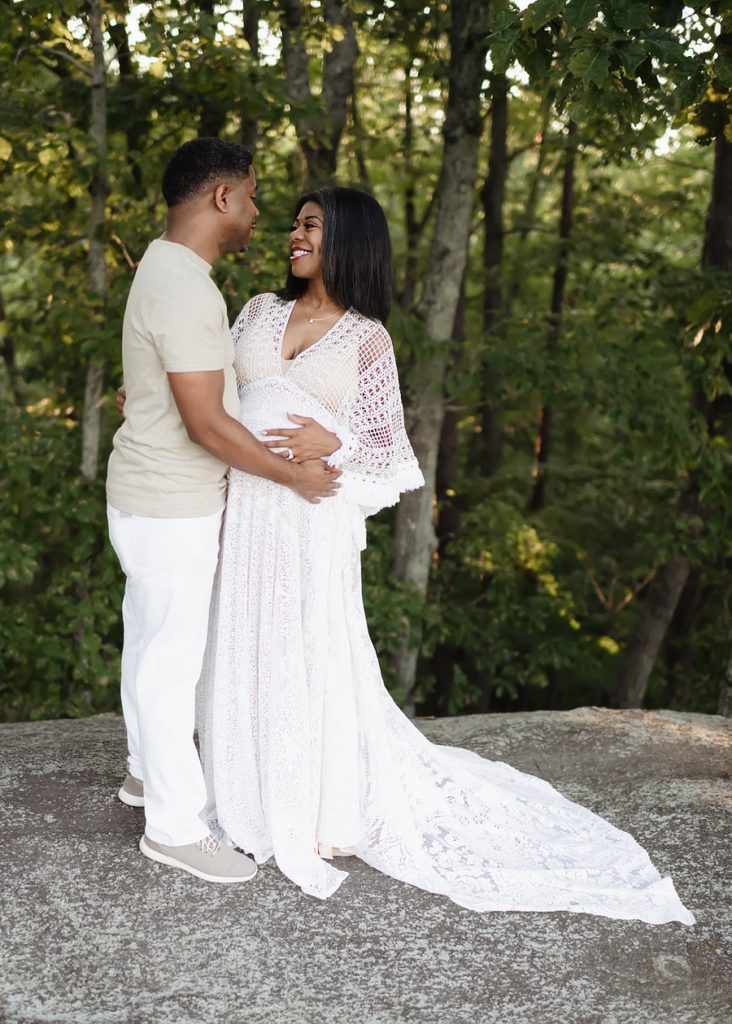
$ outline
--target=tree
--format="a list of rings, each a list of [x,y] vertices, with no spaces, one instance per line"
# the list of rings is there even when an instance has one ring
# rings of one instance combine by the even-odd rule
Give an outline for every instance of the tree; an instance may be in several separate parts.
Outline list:
[[[88,225],[88,277],[90,294],[94,297],[95,315],[99,323],[103,324],[108,288],[105,255],[105,209],[108,192],[107,161],[108,157],[106,103],[106,74],[101,5],[99,0],[89,0],[89,21],[93,59],[91,81],[91,135],[94,147],[94,164],[90,188],[91,201]],[[97,474],[100,433],[100,403],[104,380],[104,359],[96,353],[91,358],[87,371],[83,410],[81,473],[87,480],[94,480]]]
[[[404,495],[397,511],[394,568],[398,578],[415,586],[420,594],[426,594],[431,557],[435,544],[432,510],[438,448],[444,413],[443,385],[449,354],[449,339],[455,318],[466,257],[478,167],[478,152],[482,126],[480,102],[485,73],[488,30],[488,4],[483,0],[452,0],[451,9],[449,85],[445,116],[443,157],[436,199],[436,221],[430,247],[432,255],[418,308],[430,349],[415,369],[410,385],[409,429],[414,449],[426,480],[424,489]],[[419,645],[407,635],[403,636],[395,667],[407,695],[406,708],[411,710]]]
[[[354,88],[354,69],[358,48],[350,10],[342,0],[324,0],[325,27],[331,38],[323,60],[322,93],[321,101],[316,101],[311,89],[306,42],[304,36],[305,14],[301,0],[282,0],[283,48],[288,95],[292,106],[292,114],[304,160],[308,187],[327,183],[334,178],[339,145],[347,119],[348,107]]]

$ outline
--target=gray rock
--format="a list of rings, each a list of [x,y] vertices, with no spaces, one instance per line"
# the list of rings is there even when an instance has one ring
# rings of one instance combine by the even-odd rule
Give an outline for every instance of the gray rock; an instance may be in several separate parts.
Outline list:
[[[2,818],[2,945],[0,955],[0,1018],[4,1024],[55,1022],[62,1024],[240,1024],[595,1024],[721,1024],[732,1019],[732,924],[729,913],[732,721],[715,716],[595,709],[482,716],[420,722],[432,740],[466,747],[542,777],[638,838],[662,874],[671,873],[681,898],[697,917],[696,927],[655,926],[573,914],[476,914],[380,875],[360,862],[342,862],[351,875],[336,894],[324,903],[305,896],[269,863],[248,886],[216,887],[144,860],[137,849],[143,814],[119,804],[115,794],[124,772],[124,731],[118,717],[0,725]]]

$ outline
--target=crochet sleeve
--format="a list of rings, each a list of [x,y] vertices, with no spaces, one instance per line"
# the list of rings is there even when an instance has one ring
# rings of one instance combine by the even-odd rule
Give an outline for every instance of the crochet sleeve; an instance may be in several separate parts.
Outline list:
[[[396,503],[403,492],[423,486],[424,480],[406,431],[396,362],[390,336],[382,324],[374,324],[374,330],[364,337],[358,350],[358,382],[348,419],[348,430],[339,433],[342,445],[327,461],[343,470],[342,489],[345,497],[363,506],[367,515]]]
[[[235,345],[237,344],[245,332],[259,317],[266,307],[272,294],[270,293],[262,293],[254,296],[245,304],[231,328],[232,337]]]

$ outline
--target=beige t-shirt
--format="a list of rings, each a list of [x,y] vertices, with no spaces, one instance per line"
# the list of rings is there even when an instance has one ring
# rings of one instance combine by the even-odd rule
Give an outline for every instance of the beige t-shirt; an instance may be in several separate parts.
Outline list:
[[[238,419],[239,405],[233,362],[234,350],[224,299],[210,277],[210,265],[186,246],[160,239],[153,241],[141,259],[130,291],[124,317],[122,345],[124,379],[126,390],[125,419],[115,435],[107,474],[107,497],[110,504],[123,511],[143,516],[170,518],[203,517],[217,512],[225,502],[227,466],[188,437],[170,388],[166,373],[223,370],[225,379],[223,406],[230,415]]]

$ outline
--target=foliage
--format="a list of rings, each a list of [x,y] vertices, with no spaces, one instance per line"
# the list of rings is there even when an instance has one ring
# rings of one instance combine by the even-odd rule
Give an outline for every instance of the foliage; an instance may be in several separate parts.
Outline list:
[[[713,710],[727,652],[730,591],[730,432],[727,421],[710,434],[697,407],[700,393],[711,402],[730,395],[730,280],[699,269],[714,155],[706,144],[729,127],[730,64],[720,5],[580,0],[536,0],[522,11],[514,3],[492,3],[491,70],[509,73],[509,155],[504,256],[500,274],[507,307],[488,333],[482,326],[484,217],[477,201],[466,285],[465,337],[447,384],[449,404],[460,413],[458,465],[450,489],[462,512],[460,530],[434,565],[426,601],[395,580],[391,572],[393,512],[374,521],[362,566],[367,613],[390,686],[400,695],[388,665],[404,623],[423,626],[419,696],[428,710],[435,686],[434,651],[449,643],[457,659],[448,711],[475,710],[489,678],[493,708],[560,706],[610,701],[618,661],[655,570],[674,550],[688,551],[702,580],[692,626],[678,641],[693,651],[693,665],[681,686],[665,651],[651,681],[648,702]],[[87,224],[94,153],[89,134],[89,44],[85,16],[77,4],[0,1],[0,200],[4,229],[0,250],[0,424],[0,717],[76,715],[117,707],[121,578],[105,537],[103,480],[85,484],[78,471],[85,373],[92,357],[106,361],[102,448],[108,452],[114,427],[121,316],[135,263],[165,220],[157,185],[170,150],[205,127],[235,140],[243,113],[258,120],[257,172],[261,194],[258,238],[248,260],[222,260],[215,273],[234,317],[251,293],[279,286],[286,270],[286,234],[293,200],[305,182],[284,70],[278,2],[259,2],[259,60],[241,31],[241,3],[105,3],[110,182],[105,231],[109,294],[104,309],[90,297],[86,276]],[[351,3],[360,50],[353,103],[338,155],[338,180],[372,189],[388,211],[396,255],[396,307],[390,324],[406,384],[410,369],[432,346],[414,312],[430,249],[431,198],[439,173],[451,4],[397,0],[389,5]],[[579,125],[579,153],[567,299],[557,346],[545,345],[557,238],[565,124],[570,117]],[[550,395],[557,429],[545,509],[528,514],[538,410]],[[480,476],[470,458],[480,409],[488,398],[496,409],[502,444],[501,465],[493,477]],[[338,37],[319,4],[305,3],[304,33],[317,104],[324,57]],[[698,518],[679,516],[679,500],[689,479],[699,482],[702,508]],[[479,371],[487,358],[492,372],[490,396]],[[534,182],[539,189],[535,210],[527,200]],[[488,131],[491,111],[488,90],[483,104]]]
[[[4,609],[0,622],[0,704],[6,717],[52,717],[60,714],[76,716],[118,707],[118,674],[119,620],[122,589],[116,561],[105,543],[99,514],[103,506],[103,484],[88,485],[78,474],[78,427],[63,411],[44,400],[21,412],[4,403],[0,470],[0,578]]]

